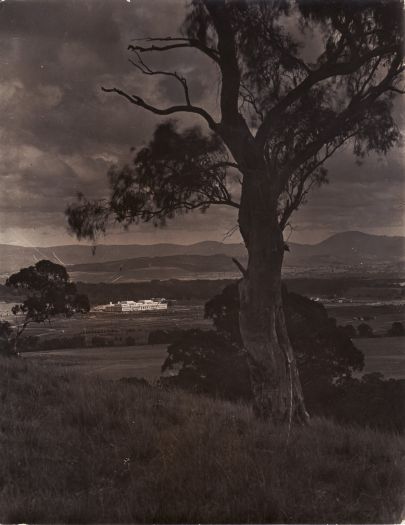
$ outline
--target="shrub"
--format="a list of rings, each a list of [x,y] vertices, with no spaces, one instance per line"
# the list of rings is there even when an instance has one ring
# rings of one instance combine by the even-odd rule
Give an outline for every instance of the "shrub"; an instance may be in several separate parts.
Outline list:
[[[387,336],[392,337],[396,337],[401,336],[399,337],[405,336],[405,330],[403,324],[400,322],[393,322],[391,327],[387,332]]]
[[[373,331],[369,324],[363,323],[362,323],[357,327],[358,335],[359,337],[368,338],[370,338],[374,336]]]

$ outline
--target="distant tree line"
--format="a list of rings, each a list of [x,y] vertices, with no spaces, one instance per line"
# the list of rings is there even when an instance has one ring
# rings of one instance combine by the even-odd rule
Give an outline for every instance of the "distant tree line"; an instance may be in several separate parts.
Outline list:
[[[377,337],[372,328],[369,324],[365,323],[361,323],[357,326],[357,330],[352,324],[348,324],[342,327],[348,337],[353,338],[368,338]],[[400,337],[405,336],[405,330],[402,322],[394,321],[391,326],[382,336],[391,337]]]

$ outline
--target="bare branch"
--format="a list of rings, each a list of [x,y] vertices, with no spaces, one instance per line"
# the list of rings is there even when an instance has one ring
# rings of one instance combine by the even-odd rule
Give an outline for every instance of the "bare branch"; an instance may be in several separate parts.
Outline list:
[[[227,231],[224,235],[222,239],[222,243],[223,242],[227,239],[231,237],[239,228],[238,224],[235,224],[234,226]]]
[[[389,91],[395,92],[399,94],[405,94],[405,90],[401,90],[398,88],[391,86],[393,87],[388,88]]]
[[[157,38],[149,37],[150,38],[138,39],[133,39],[133,41],[154,42],[173,42],[170,44],[159,46],[153,44],[147,47],[138,45],[134,46],[130,44],[127,49],[142,52],[140,53],[157,51],[158,52],[181,48],[193,48],[197,49],[206,55],[211,59],[217,63],[219,63],[219,55],[218,51],[205,45],[199,40],[190,38],[170,37]]]
[[[188,87],[186,79],[178,74],[177,72],[171,72],[160,70],[152,70],[142,59],[139,53],[135,52],[139,62],[138,64],[129,58],[131,64],[139,70],[143,74],[151,76],[158,75],[168,76],[176,79],[181,85],[184,91],[186,102],[188,106],[191,106]]]
[[[291,215],[302,203],[312,188],[316,181],[312,180],[306,188],[305,184],[310,176],[319,168],[341,147],[349,140],[355,136],[357,131],[344,137],[336,144],[330,148],[326,147],[326,151],[324,156],[314,164],[312,164],[307,171],[300,175],[300,181],[298,185],[296,193],[294,195],[290,195],[290,201],[283,211],[282,216],[279,222],[281,228],[284,229]]]
[[[181,112],[192,113],[199,115],[205,119],[211,129],[216,129],[216,123],[210,114],[205,110],[199,107],[191,105],[177,105],[166,108],[158,108],[145,102],[142,98],[136,95],[130,95],[124,91],[118,88],[109,88],[101,87],[102,91],[108,93],[115,93],[123,97],[136,106],[141,107],[157,115],[165,116]]]

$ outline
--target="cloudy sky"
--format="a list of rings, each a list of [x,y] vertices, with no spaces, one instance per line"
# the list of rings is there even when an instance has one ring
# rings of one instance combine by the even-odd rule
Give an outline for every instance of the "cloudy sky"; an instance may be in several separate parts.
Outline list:
[[[148,141],[159,119],[113,95],[101,93],[100,87],[125,87],[160,105],[178,100],[178,88],[167,79],[145,78],[132,67],[128,60],[127,46],[133,38],[176,35],[184,14],[184,0],[2,0],[0,4],[0,243],[45,246],[77,242],[67,232],[63,211],[79,190],[92,198],[106,194],[106,172],[112,163],[122,163],[130,158],[130,149]],[[335,232],[353,230],[392,235],[403,235],[404,194],[403,189],[404,149],[396,149],[383,159],[369,156],[359,168],[347,147],[329,163],[330,184],[312,193],[309,203],[295,215],[290,239],[299,242],[316,242]],[[216,208],[203,215],[198,213],[172,220],[164,230],[147,225],[133,227],[129,232],[113,231],[104,241],[110,243],[143,243],[166,242],[191,243],[206,239],[223,240],[236,223],[235,210]],[[215,111],[217,100],[217,74],[198,53],[188,50],[181,53],[173,51],[166,55],[166,66],[183,72],[189,80],[192,101]],[[226,241],[240,242],[238,233]]]

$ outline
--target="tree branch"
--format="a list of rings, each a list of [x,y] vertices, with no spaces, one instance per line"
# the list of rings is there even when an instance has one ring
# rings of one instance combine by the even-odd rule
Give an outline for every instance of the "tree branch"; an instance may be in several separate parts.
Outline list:
[[[158,75],[168,76],[176,79],[181,85],[184,91],[186,102],[188,106],[191,106],[188,87],[186,79],[178,74],[177,72],[171,72],[160,70],[153,70],[143,61],[141,57],[137,51],[135,51],[137,57],[139,62],[138,64],[129,58],[131,64],[139,70],[143,74],[151,76]]]
[[[197,49],[206,55],[218,64],[219,64],[219,55],[218,51],[203,44],[199,40],[190,38],[174,37],[153,38],[149,37],[150,38],[139,39],[135,39],[132,41],[155,42],[172,42],[174,43],[161,46],[157,46],[153,44],[151,46],[129,45],[127,50],[134,50],[142,53],[155,51],[158,52],[181,48],[193,48]]]
[[[283,211],[282,216],[279,222],[281,229],[284,229],[287,224],[290,217],[294,210],[297,210],[316,181],[312,180],[307,188],[305,188],[305,184],[309,177],[320,167],[348,140],[353,137],[356,133],[351,133],[351,134],[343,138],[338,144],[334,145],[331,149],[327,150],[322,159],[311,165],[307,171],[300,175],[300,180],[295,195],[290,195],[290,201]]]
[[[340,63],[336,62],[327,62],[318,69],[310,73],[296,88],[291,91],[267,113],[263,121],[256,134],[255,140],[259,147],[263,148],[271,128],[282,116],[285,110],[312,88],[316,84],[331,77],[351,74],[357,71],[360,67],[373,58],[383,56],[394,52],[398,52],[398,46],[389,45],[391,46],[382,46],[374,49],[358,59]]]
[[[136,95],[130,95],[124,91],[118,88],[109,88],[101,87],[102,91],[108,93],[115,93],[123,97],[136,106],[141,107],[157,115],[165,116],[181,112],[191,113],[199,115],[205,119],[211,129],[215,130],[216,124],[210,113],[199,107],[191,105],[178,105],[161,109],[147,103],[140,97]]]
[[[405,90],[401,90],[398,88],[391,86],[393,87],[388,88],[388,90],[399,94],[405,94]]]
[[[313,156],[326,144],[332,141],[343,128],[353,122],[375,102],[382,93],[392,89],[390,83],[395,79],[398,73],[398,70],[403,58],[401,49],[395,56],[387,73],[383,80],[376,87],[370,87],[364,96],[355,95],[345,109],[333,119],[327,127],[319,134],[318,138],[311,142],[302,150],[288,163],[284,167],[281,174],[280,180],[285,181],[296,169]]]
[[[136,213],[132,210],[121,218],[125,219],[129,222],[126,224],[130,224],[134,219],[139,218],[147,222],[152,220],[155,218],[160,219],[165,217],[168,212],[174,212],[182,210],[192,211],[201,208],[208,207],[211,205],[228,205],[239,209],[239,204],[232,201],[224,200],[218,200],[214,201],[208,198],[208,200],[195,203],[180,202],[173,204],[170,208],[164,207],[154,210],[153,209],[149,210],[143,209]],[[119,220],[118,222],[123,222],[123,220]]]

